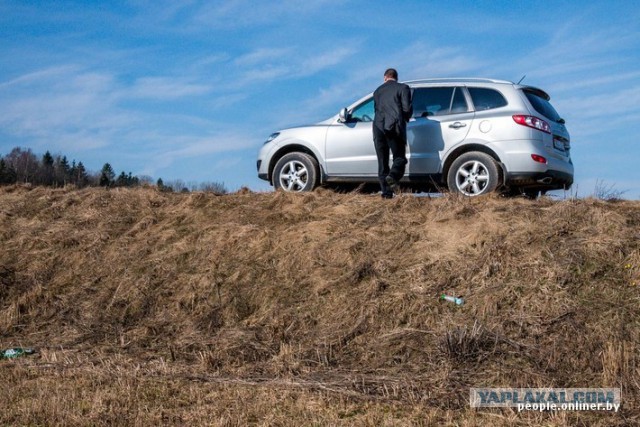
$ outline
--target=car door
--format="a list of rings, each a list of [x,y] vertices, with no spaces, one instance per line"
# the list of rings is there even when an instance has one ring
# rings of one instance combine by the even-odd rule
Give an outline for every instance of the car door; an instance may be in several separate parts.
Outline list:
[[[471,111],[463,88],[454,86],[440,86],[438,87],[423,87],[415,88],[413,94],[413,102],[414,116],[407,127],[408,153],[407,173],[415,176],[440,173],[442,155],[451,147],[463,141],[467,136],[475,114]]]
[[[377,158],[373,141],[372,127],[374,116],[374,108],[373,97],[369,97],[352,109],[348,121],[344,123],[337,123],[330,126],[326,136],[325,155],[326,171],[329,176],[377,176]]]

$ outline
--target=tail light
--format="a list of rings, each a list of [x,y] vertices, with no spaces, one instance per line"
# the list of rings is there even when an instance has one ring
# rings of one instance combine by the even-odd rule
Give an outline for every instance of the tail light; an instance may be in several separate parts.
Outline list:
[[[518,124],[525,126],[542,131],[546,133],[551,134],[551,130],[549,124],[545,121],[536,117],[532,116],[524,115],[513,115],[513,120]]]
[[[540,163],[547,164],[547,160],[545,157],[535,154],[531,154],[531,158],[535,161]]]

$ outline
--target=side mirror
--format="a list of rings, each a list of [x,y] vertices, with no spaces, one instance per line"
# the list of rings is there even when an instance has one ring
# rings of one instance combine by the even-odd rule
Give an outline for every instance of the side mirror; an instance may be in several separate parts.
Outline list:
[[[341,123],[345,123],[348,122],[349,118],[349,114],[347,108],[340,109],[338,121]]]

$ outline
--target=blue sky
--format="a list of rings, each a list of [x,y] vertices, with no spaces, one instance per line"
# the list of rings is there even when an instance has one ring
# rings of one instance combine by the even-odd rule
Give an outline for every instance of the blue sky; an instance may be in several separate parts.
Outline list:
[[[377,87],[385,67],[397,67],[401,80],[432,77],[475,76],[517,81],[526,73],[525,83],[546,89],[572,135],[572,155],[576,169],[575,191],[580,196],[591,195],[598,180],[613,185],[630,199],[640,198],[640,180],[636,176],[640,154],[640,4],[634,1],[446,1],[376,1],[282,0],[277,2],[253,0],[205,1],[176,0],[88,1],[0,1],[0,155],[19,145],[42,155],[47,150],[82,161],[93,172],[109,161],[116,170],[170,180],[223,182],[231,191],[243,186],[262,191],[271,187],[256,177],[255,157],[266,136],[279,128],[321,121]]]

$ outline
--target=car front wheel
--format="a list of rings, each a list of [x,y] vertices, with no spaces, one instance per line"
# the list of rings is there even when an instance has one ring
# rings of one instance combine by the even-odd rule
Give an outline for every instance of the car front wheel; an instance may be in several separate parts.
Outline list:
[[[489,193],[495,191],[499,184],[500,177],[499,175],[498,166],[492,157],[482,152],[470,152],[461,155],[452,164],[449,170],[447,180],[448,187],[450,191],[460,193],[466,196],[477,196]]]
[[[312,191],[317,184],[318,179],[318,168],[317,161],[312,157],[306,153],[294,152],[285,155],[278,160],[274,168],[273,185],[276,190],[281,189],[288,192],[301,192]]]

